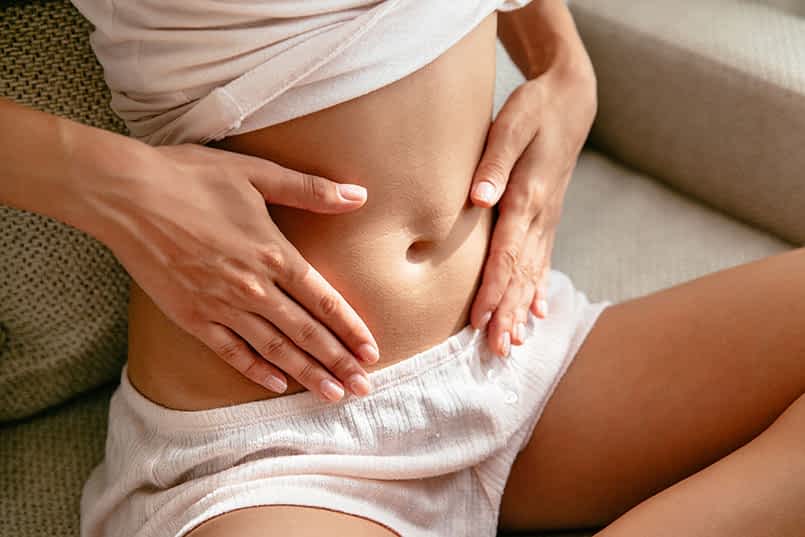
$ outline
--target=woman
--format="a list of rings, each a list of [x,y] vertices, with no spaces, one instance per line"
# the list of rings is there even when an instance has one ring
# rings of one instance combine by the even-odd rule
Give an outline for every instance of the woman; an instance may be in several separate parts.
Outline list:
[[[546,289],[534,295],[540,250],[547,259],[551,243],[543,241],[559,211],[541,221],[528,211],[534,173],[553,178],[549,190],[559,196],[593,112],[573,114],[573,102],[587,95],[587,79],[570,74],[582,55],[570,18],[561,3],[545,0],[499,16],[500,37],[531,82],[514,93],[487,135],[494,71],[494,11],[428,65],[375,91],[297,118],[225,137],[215,146],[266,158],[306,173],[355,180],[370,193],[363,208],[333,218],[272,206],[269,215],[296,248],[347,300],[367,323],[377,341],[380,359],[369,368],[374,391],[358,385],[344,398],[336,382],[360,373],[332,339],[273,339],[261,354],[302,382],[277,395],[254,384],[165,317],[139,286],[132,285],[129,361],[111,405],[107,461],[94,472],[82,497],[83,533],[191,536],[344,533],[359,535],[493,534],[499,516],[502,527],[535,529],[609,524],[601,535],[802,533],[803,465],[798,440],[805,426],[803,339],[799,334],[805,288],[800,274],[805,260],[800,250],[734,268],[621,304],[588,304],[563,274],[552,270]],[[486,178],[497,186],[489,203],[467,204],[470,188]],[[512,318],[542,298],[550,306],[545,318]],[[312,393],[325,379],[333,383],[335,404],[319,402]],[[488,360],[476,338],[486,319],[485,338],[504,361]],[[331,354],[332,378],[303,353]],[[244,338],[265,327],[241,318]],[[277,285],[288,289],[311,273],[303,271]],[[282,273],[284,256],[267,255],[277,275]],[[356,354],[368,335],[343,343]],[[551,128],[569,132],[550,145]],[[571,102],[560,114],[555,104],[565,95]],[[488,208],[502,195],[499,217]],[[717,511],[708,506],[713,496],[723,503]],[[288,318],[304,313],[285,305]],[[183,263],[199,264],[190,251]]]

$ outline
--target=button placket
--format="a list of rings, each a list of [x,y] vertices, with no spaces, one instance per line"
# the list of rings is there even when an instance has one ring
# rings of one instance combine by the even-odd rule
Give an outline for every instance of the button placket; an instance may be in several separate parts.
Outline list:
[[[505,361],[510,358],[502,358],[495,357],[489,366],[489,368],[486,372],[486,376],[488,380],[495,384],[499,391],[501,400],[508,405],[513,405],[517,403],[519,399],[517,391],[510,381],[504,379],[502,373],[503,369],[507,369],[511,366]]]

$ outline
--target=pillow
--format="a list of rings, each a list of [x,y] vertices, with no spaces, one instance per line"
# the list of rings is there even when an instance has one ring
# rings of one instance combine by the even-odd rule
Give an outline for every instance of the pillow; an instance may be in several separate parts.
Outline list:
[[[0,205],[0,406],[0,422],[24,418],[90,389],[119,379],[127,348],[127,306],[130,277],[105,245],[79,230],[45,216]],[[94,126],[124,133],[126,129],[109,107],[109,96],[102,72],[90,48],[88,38],[91,27],[67,0],[8,4],[0,12],[0,96]]]

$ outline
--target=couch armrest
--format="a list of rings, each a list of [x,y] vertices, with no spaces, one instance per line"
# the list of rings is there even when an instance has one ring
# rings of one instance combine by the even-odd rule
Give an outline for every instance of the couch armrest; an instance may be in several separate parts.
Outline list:
[[[714,207],[799,245],[805,244],[805,19],[764,5],[732,0],[698,0],[694,2],[670,2],[666,0],[574,0],[570,6],[594,65],[599,83],[599,111],[591,136],[592,143],[623,162],[656,177]]]

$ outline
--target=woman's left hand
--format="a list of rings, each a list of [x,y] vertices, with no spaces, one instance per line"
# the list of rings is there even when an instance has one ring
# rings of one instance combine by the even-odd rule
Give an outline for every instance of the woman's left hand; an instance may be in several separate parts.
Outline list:
[[[553,244],[567,186],[597,109],[596,82],[591,66],[582,64],[583,68],[548,70],[538,77],[528,80],[512,92],[490,128],[485,149],[474,176],[470,197],[475,206],[489,207],[498,204],[498,213],[481,284],[472,307],[470,321],[474,328],[488,327],[487,340],[491,350],[502,356],[508,356],[511,344],[522,344],[529,310],[543,318],[548,314],[546,296]]]

